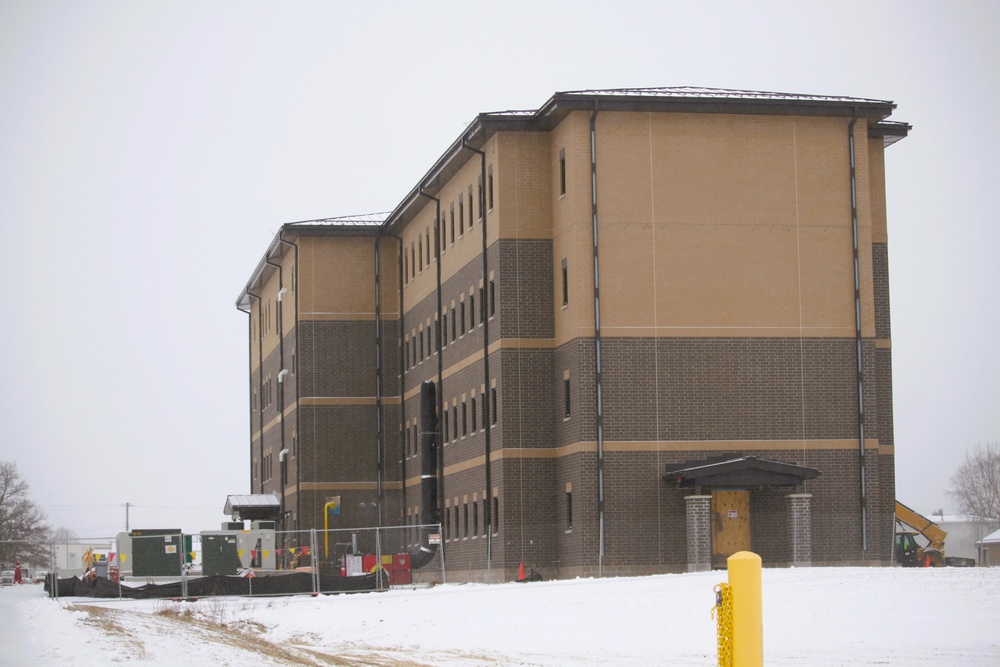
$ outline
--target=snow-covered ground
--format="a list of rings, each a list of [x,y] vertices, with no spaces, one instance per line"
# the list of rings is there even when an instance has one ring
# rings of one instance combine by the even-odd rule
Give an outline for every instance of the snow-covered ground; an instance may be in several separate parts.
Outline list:
[[[275,664],[443,666],[476,665],[536,665],[568,667],[628,665],[715,665],[714,585],[726,579],[724,571],[634,578],[593,579],[500,585],[443,585],[428,589],[317,597],[209,599],[191,603],[41,599],[39,586],[25,586],[15,602],[10,595],[0,596],[1,665],[100,665],[117,662],[143,662],[153,665],[248,665]],[[763,570],[765,665],[772,666],[894,665],[947,667],[1000,665],[1000,569],[805,568]],[[20,647],[11,632],[20,632]]]

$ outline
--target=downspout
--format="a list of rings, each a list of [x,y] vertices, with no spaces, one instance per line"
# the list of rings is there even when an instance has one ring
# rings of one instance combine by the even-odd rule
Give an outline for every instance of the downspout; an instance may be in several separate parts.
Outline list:
[[[437,417],[436,396],[438,392],[433,382],[425,381],[421,384],[420,399],[420,424],[419,428],[421,464],[421,501],[419,519],[422,526],[421,535],[421,545],[419,551],[411,556],[411,568],[418,569],[428,564],[439,548],[438,544],[431,544],[430,534],[437,531],[440,523],[440,513],[436,501],[439,495],[437,470],[438,464],[440,421]]]
[[[398,288],[398,330],[397,361],[399,370],[398,381],[398,387],[400,402],[400,415],[399,419],[400,431],[406,422],[405,393],[405,384],[404,341],[405,337],[404,312],[404,269],[403,256],[404,250],[402,237],[397,235],[398,245],[397,260]],[[403,525],[405,521],[405,509],[407,505],[405,436],[400,432],[399,449],[401,470],[400,475],[402,483],[402,502],[400,506],[400,513],[399,524]]]
[[[854,129],[858,118],[858,111],[856,107],[848,129],[850,169],[851,211],[852,219],[855,321],[858,405],[859,463],[861,529],[862,537],[862,551],[868,551],[867,520],[866,472],[864,389],[861,304],[859,263],[859,237]]]
[[[263,403],[263,356],[262,352],[263,342],[263,325],[262,302],[260,295],[253,294],[248,286],[245,293],[252,298],[257,299],[258,305],[258,390],[258,420],[260,433],[261,471],[261,479],[262,481],[262,465],[264,412]],[[251,419],[251,460],[253,460],[252,441],[252,428],[253,424]],[[253,491],[253,480],[251,480],[251,494]],[[262,491],[262,486],[263,482],[261,481],[259,491]]]
[[[299,285],[298,275],[299,269],[298,247],[296,243],[284,240],[284,228],[279,229],[279,242],[292,248],[294,265],[293,272],[296,277],[293,281],[294,295],[294,339],[296,352],[300,352],[299,339]],[[295,454],[296,477],[296,511],[295,530],[299,530],[301,511],[301,495],[300,491],[301,485],[301,457],[296,450]],[[296,401],[295,422],[295,430],[298,438],[301,439],[301,430],[300,413],[297,403],[299,392],[297,368],[293,367],[297,364],[298,355],[296,353],[296,360],[291,370],[295,378],[294,392]]]
[[[279,478],[281,474],[280,467],[280,452],[285,450],[284,405],[284,377],[288,373],[284,367],[283,340],[284,336],[283,325],[284,314],[282,302],[283,296],[286,291],[283,285],[283,277],[281,264],[272,263],[265,255],[265,263],[277,270],[279,280],[275,314],[277,333],[279,341],[279,370],[277,378],[278,392],[278,408],[280,439],[279,458]],[[285,530],[284,519],[285,504],[284,499],[284,490],[282,485],[280,501],[280,506],[282,517],[282,530]],[[261,441],[263,448],[263,423]],[[263,478],[262,480],[262,493],[263,491]]]
[[[437,354],[437,386],[436,406],[443,406],[443,362],[441,321],[442,303],[442,287],[440,245],[440,219],[441,215],[439,198],[425,193],[422,186],[419,190],[420,195],[434,201],[436,206],[434,227],[435,231],[434,241],[436,265],[436,311],[437,321],[435,341]],[[437,498],[438,508],[444,507],[444,461],[443,450],[436,454],[438,480],[437,485]],[[436,436],[438,444],[443,442],[441,419],[437,419],[436,426],[438,432]]]
[[[599,110],[596,99],[590,121],[590,136],[592,203],[592,221],[594,289],[595,335],[595,374],[596,408],[598,509],[598,537],[599,541],[598,566],[598,577],[603,576],[603,561],[605,553],[604,443],[603,438],[602,355],[600,304],[599,249],[598,220],[597,180],[596,130],[596,120]]]
[[[487,234],[485,196],[486,172],[486,152],[471,147],[463,136],[463,147],[479,155],[481,164],[481,181],[482,185],[479,189],[479,204],[482,217],[481,229],[482,243],[482,278],[484,287],[483,296],[480,300],[480,308],[484,309],[483,326],[483,359],[484,375],[483,412],[482,418],[487,425],[484,431],[485,477],[486,494],[484,516],[487,533],[487,571],[491,571],[492,543],[493,530],[492,523],[491,437],[492,424],[490,423],[491,407],[491,380],[489,368],[489,312],[488,308],[489,290],[487,251]]]
[[[375,397],[376,419],[376,473],[377,495],[377,527],[383,526],[384,518],[384,472],[383,449],[384,445],[382,403],[382,353],[380,267],[380,245],[382,230],[381,225],[374,244],[375,348]]]

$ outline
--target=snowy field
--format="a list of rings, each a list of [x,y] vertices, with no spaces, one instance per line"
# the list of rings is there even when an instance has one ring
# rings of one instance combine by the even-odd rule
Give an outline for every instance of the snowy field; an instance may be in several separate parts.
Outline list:
[[[40,597],[40,586],[17,587],[17,600],[8,587],[0,598],[0,665],[99,665],[136,662],[154,665],[347,665],[418,666],[527,665],[570,667],[631,665],[715,666],[715,625],[710,612],[714,602],[713,585],[726,579],[724,571],[634,578],[594,579],[502,585],[444,585],[428,589],[320,597],[210,599],[196,602],[51,600]],[[901,569],[897,568],[810,568],[763,570],[765,664],[772,667],[892,665],[948,667],[1000,665],[1000,568]]]

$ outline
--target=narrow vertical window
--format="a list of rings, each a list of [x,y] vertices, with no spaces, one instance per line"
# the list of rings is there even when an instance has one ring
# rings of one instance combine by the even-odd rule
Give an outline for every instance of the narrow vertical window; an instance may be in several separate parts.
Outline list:
[[[496,314],[496,304],[495,281],[492,277],[489,282],[489,316],[492,317]]]
[[[445,224],[444,224],[443,215],[442,218],[438,220],[438,223],[436,233],[438,236],[439,246],[442,253],[446,250],[446,243],[447,237]]]
[[[559,173],[560,195],[561,196],[566,194],[566,169],[565,150],[564,148],[560,150],[559,157]]]
[[[431,261],[431,254],[432,248],[431,244],[430,229],[426,227],[425,232],[425,237],[426,241],[425,245],[426,253],[426,264],[430,267]]]
[[[424,358],[424,332],[421,330],[419,333],[419,356],[418,358],[421,363]]]
[[[442,313],[440,333],[442,338],[442,347],[446,346],[448,342],[447,331],[448,333],[448,325],[447,312]]]
[[[464,198],[459,194],[458,203],[458,225],[464,227],[465,223],[465,219]]]
[[[408,256],[404,251],[403,255],[403,259],[404,269],[403,273],[404,279],[404,284],[408,284],[409,280],[409,265]]]
[[[478,503],[474,500],[472,504],[473,510],[473,535],[479,535],[479,520]]]
[[[453,440],[457,440],[459,435],[458,424],[458,419],[457,406],[453,405],[452,409],[453,429]]]
[[[471,406],[471,429],[474,433],[476,429],[477,419],[477,401],[474,395],[470,400]]]
[[[461,417],[462,429],[461,434],[463,437],[467,435],[468,431],[468,418],[466,401],[464,399],[461,404]]]
[[[452,208],[450,223],[450,227],[451,243],[454,244],[456,236],[455,227],[455,222],[454,211]]]
[[[423,268],[423,241],[422,237],[417,240],[417,253],[419,262],[418,265],[418,271],[422,272]]]
[[[484,215],[483,206],[483,182],[481,174],[477,179],[477,200],[479,203],[479,220],[482,220]]]
[[[488,206],[488,210],[492,210],[494,207],[494,190],[493,169],[491,164],[488,169],[487,188]]]
[[[442,438],[442,442],[447,443],[449,440],[449,421],[446,417],[442,423],[443,431]]]
[[[484,298],[484,288],[480,287],[478,291],[479,297],[479,324],[482,325],[485,320],[486,316],[486,304]]]
[[[460,304],[460,335],[464,335],[465,332],[466,314],[465,302],[463,300]]]
[[[469,537],[469,517],[468,504],[467,502],[463,504],[463,537]]]
[[[491,387],[490,396],[491,424],[496,426],[498,413],[497,404],[497,391],[495,386]]]
[[[562,297],[562,306],[568,306],[568,269],[567,260],[564,258],[561,265],[561,275]]]
[[[471,332],[474,329],[476,324],[475,320],[476,316],[475,299],[475,295],[470,293],[469,298],[469,328]]]
[[[473,207],[473,187],[470,185],[468,189],[467,196],[468,200],[469,220],[469,224],[470,230],[474,224]]]
[[[565,492],[566,514],[567,521],[566,526],[567,526],[566,531],[572,531],[573,527],[573,503],[571,486],[567,484],[567,491]]]
[[[493,534],[495,535],[499,533],[499,527],[500,523],[499,518],[499,500],[497,495],[493,495],[493,508],[491,520],[492,520],[492,524]]]
[[[457,326],[456,319],[456,312],[454,306],[451,309],[451,318],[452,322],[451,327],[451,339],[453,343],[457,339],[456,331]]]
[[[488,528],[487,511],[488,509],[487,500],[484,494],[482,501],[483,527],[482,535],[486,536],[488,532]]]
[[[571,415],[571,393],[569,373],[566,371],[563,381],[564,397],[564,418],[568,419]]]
[[[446,541],[451,539],[451,509],[446,505],[444,513],[444,527],[445,539]]]
[[[453,230],[455,229],[455,207],[452,203],[450,210],[450,223]],[[458,227],[458,234],[460,238],[464,235],[464,227],[460,224]]]
[[[413,242],[411,242],[410,255],[410,275],[411,279],[415,277],[416,273],[416,265],[415,250],[415,246]]]

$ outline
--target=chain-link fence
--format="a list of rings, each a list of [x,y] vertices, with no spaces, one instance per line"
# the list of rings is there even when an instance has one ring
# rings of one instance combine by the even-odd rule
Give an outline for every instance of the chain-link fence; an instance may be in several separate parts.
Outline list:
[[[32,597],[171,598],[175,599],[224,595],[268,595],[323,594],[383,590],[393,587],[430,585],[446,581],[439,525],[282,532],[266,529],[208,531],[191,535],[169,530],[124,532],[114,537],[70,539],[54,542],[0,542],[0,602]]]

